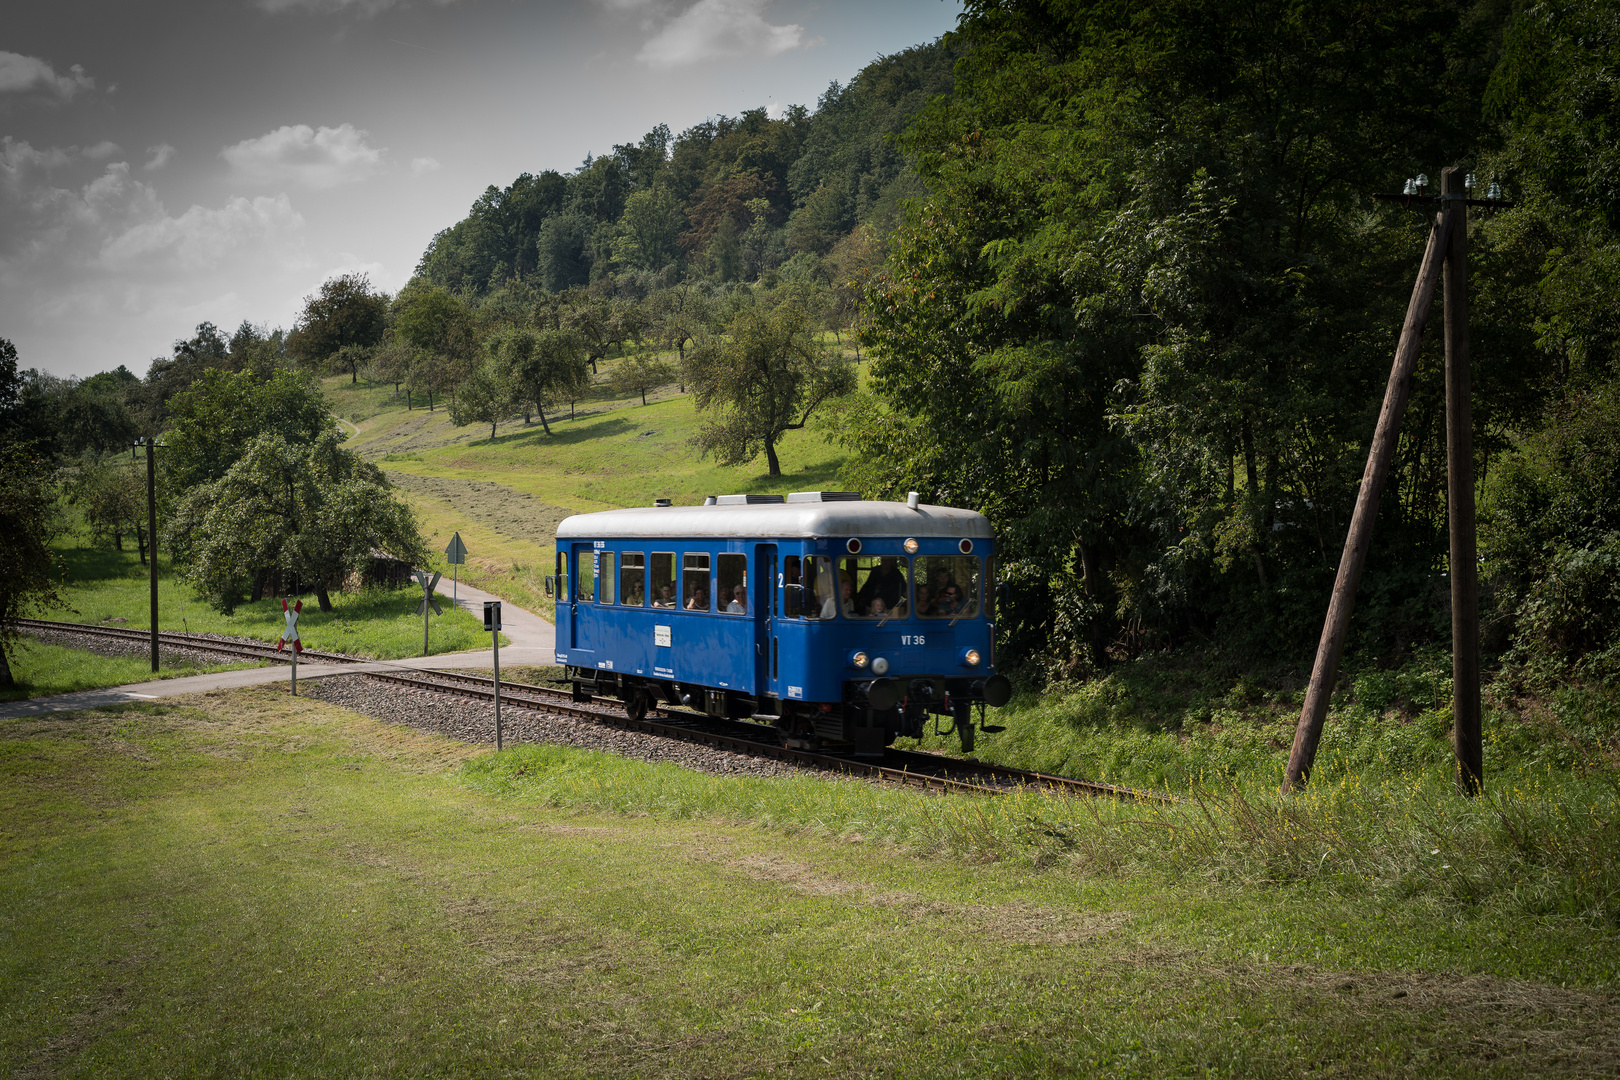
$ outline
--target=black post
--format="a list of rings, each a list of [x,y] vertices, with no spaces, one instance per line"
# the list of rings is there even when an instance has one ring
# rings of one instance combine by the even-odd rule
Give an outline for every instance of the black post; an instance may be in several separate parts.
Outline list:
[[[150,596],[150,655],[151,671],[156,674],[159,670],[159,630],[155,492],[155,462],[154,439],[148,439],[146,443],[147,460],[148,514],[148,540]]]
[[[1446,359],[1446,381],[1450,562],[1449,571],[1452,604],[1454,745],[1459,790],[1466,795],[1479,795],[1483,781],[1474,474],[1472,453],[1470,393],[1471,385],[1467,287],[1467,196],[1463,169],[1451,166],[1442,171],[1442,206],[1451,227],[1444,274],[1444,339]]]

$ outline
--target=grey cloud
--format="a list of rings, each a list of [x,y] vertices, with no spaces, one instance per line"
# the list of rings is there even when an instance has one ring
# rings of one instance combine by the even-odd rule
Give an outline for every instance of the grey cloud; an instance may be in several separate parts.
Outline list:
[[[796,24],[771,24],[764,15],[770,0],[699,0],[679,11],[657,0],[599,0],[611,10],[640,13],[644,26],[655,30],[636,55],[638,60],[655,69],[667,69],[723,59],[743,57],[766,58],[806,45],[804,26]]]
[[[255,139],[244,140],[223,150],[221,154],[242,180],[258,185],[295,183],[312,188],[331,188],[366,178],[381,169],[385,150],[367,144],[368,132],[345,123],[333,127],[312,128],[303,124],[283,126]]]
[[[70,101],[80,92],[95,89],[95,79],[86,74],[81,65],[73,64],[66,73],[58,74],[50,63],[42,59],[0,49],[0,94],[23,94],[36,93],[63,101]]]

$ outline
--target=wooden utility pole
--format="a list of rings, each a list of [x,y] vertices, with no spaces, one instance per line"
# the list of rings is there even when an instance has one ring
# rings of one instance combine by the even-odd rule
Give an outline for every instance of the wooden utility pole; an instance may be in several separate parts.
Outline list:
[[[150,657],[151,671],[156,674],[159,670],[159,635],[157,550],[155,496],[155,438],[147,438],[146,443],[148,503],[148,555],[150,591]]]
[[[1441,214],[1433,226],[1404,322],[1337,575],[1306,698],[1294,737],[1282,791],[1286,792],[1305,783],[1311,771],[1347,635],[1356,592],[1369,549],[1377,508],[1390,472],[1423,334],[1450,245],[1450,214]]]
[[[1468,795],[1479,794],[1483,781],[1474,474],[1471,428],[1467,245],[1467,194],[1463,169],[1451,167],[1442,170],[1442,206],[1449,233],[1444,279],[1444,337],[1445,341],[1448,472],[1449,569],[1453,638],[1453,733],[1459,790]]]

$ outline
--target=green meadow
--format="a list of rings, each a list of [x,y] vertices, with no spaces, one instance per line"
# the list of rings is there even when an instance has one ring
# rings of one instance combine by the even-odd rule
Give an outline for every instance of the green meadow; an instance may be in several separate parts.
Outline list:
[[[1218,807],[1165,809],[1041,796],[947,798],[835,780],[719,778],[582,751],[529,746],[494,754],[261,688],[40,719],[0,722],[0,1056],[17,1076],[1074,1076],[1596,1076],[1618,1069],[1616,938],[1583,918],[1468,902],[1427,886],[1348,891],[1332,858],[1327,873],[1209,873],[1197,844],[1246,841],[1195,826]],[[1324,791],[1297,811],[1331,816],[1338,795]]]
[[[347,445],[386,470],[421,518],[431,549],[441,553],[458,530],[470,551],[469,563],[459,569],[463,579],[537,612],[552,613],[541,582],[553,564],[555,525],[567,515],[650,503],[661,497],[680,503],[700,502],[704,496],[738,492],[778,493],[836,488],[844,452],[813,430],[788,431],[780,449],[783,476],[769,478],[763,456],[748,466],[724,467],[700,455],[691,442],[702,421],[690,396],[672,384],[642,399],[613,397],[605,384],[618,357],[604,361],[591,391],[574,406],[547,417],[553,432],[547,436],[537,416],[526,425],[521,415],[500,426],[492,440],[488,425],[453,426],[444,400],[431,412],[418,394],[411,410],[391,385],[351,384],[343,376],[326,380],[327,393],[351,437]],[[434,568],[452,572],[442,561]]]
[[[320,612],[312,594],[305,596],[298,627],[304,647],[380,659],[394,659],[423,655],[423,619],[416,612],[422,590],[413,585],[402,589],[374,589],[351,593],[332,592],[333,612]],[[41,614],[41,618],[146,629],[150,627],[149,571],[133,550],[115,551],[91,545],[84,531],[75,531],[55,548],[65,567],[64,605]],[[214,610],[174,573],[166,555],[159,551],[159,627],[164,631],[224,634],[275,643],[286,627],[280,598],[240,604],[230,616]],[[429,617],[429,655],[488,648],[490,642],[480,619],[441,600],[442,614]],[[108,677],[96,685],[109,685],[114,667],[107,666]]]

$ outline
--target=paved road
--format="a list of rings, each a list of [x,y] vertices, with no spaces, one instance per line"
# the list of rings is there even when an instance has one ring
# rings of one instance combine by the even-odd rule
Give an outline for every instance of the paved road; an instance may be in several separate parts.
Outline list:
[[[127,684],[122,686],[0,704],[0,719],[20,718],[230,688],[288,682],[291,674],[285,665]],[[512,644],[501,647],[501,666],[546,666],[555,663],[554,627],[540,616],[503,601],[503,633]],[[376,662],[344,664],[326,663],[300,663],[299,683],[331,676],[376,670],[486,668],[493,666],[493,652],[485,650]],[[458,606],[473,612],[481,621],[483,602],[500,598],[462,584],[459,588]],[[449,583],[443,583],[442,594],[450,595]]]

